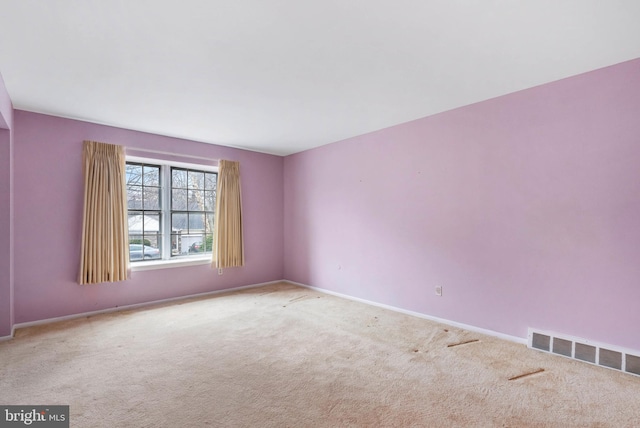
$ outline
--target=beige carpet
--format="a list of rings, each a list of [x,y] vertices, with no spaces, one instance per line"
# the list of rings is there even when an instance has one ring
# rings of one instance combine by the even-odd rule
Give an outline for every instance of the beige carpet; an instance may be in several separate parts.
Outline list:
[[[566,426],[629,427],[640,426],[640,378],[531,350],[520,345],[323,294],[285,283],[139,310],[108,314],[19,330],[13,340],[0,344],[0,404],[69,404],[73,427],[356,427],[487,427]],[[516,379],[511,378],[541,369],[545,371]],[[476,341],[457,346],[447,346],[472,340]]]

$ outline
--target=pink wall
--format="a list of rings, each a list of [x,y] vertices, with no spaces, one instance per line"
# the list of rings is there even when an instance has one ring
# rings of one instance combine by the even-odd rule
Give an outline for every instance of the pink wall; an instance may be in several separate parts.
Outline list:
[[[639,59],[426,118],[301,153],[285,158],[285,278],[290,280],[523,338],[530,326],[640,350],[640,170],[640,63]],[[434,286],[443,285],[444,297],[435,297]]]
[[[15,115],[15,280],[15,322],[19,323],[205,292],[281,279],[283,275],[283,158],[275,156],[149,134],[16,110]],[[226,269],[221,277],[207,265],[133,272],[133,279],[124,282],[85,286],[79,286],[76,282],[78,271],[83,199],[82,168],[82,141],[86,139],[95,140],[128,146],[190,155],[237,160],[241,163],[246,254],[247,265],[242,268]]]
[[[13,219],[12,196],[12,184],[13,164],[12,159],[13,139],[12,135],[13,121],[13,110],[10,98],[1,75],[0,76],[0,337],[10,335],[13,323],[13,276],[12,261],[13,253],[12,249]]]

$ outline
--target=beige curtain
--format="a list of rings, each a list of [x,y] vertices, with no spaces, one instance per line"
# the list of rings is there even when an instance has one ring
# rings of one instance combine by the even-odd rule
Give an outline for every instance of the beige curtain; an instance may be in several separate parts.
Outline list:
[[[219,165],[216,201],[215,224],[214,230],[212,267],[217,268],[236,267],[244,265],[244,256],[242,222],[241,188],[240,179],[239,162],[220,160]]]
[[[127,280],[129,260],[126,185],[125,168],[125,147],[91,141],[84,141],[83,152],[84,196],[83,231],[81,250],[81,268],[79,278],[79,284],[89,284]]]

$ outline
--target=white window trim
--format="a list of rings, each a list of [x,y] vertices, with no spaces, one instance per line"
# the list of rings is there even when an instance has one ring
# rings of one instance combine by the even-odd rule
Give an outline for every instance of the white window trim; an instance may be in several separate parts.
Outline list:
[[[170,167],[176,167],[218,173],[218,167],[210,165],[195,163],[186,163],[155,158],[151,158],[135,156],[126,156],[125,161],[156,165],[161,165],[162,193],[161,197],[163,201],[170,201],[171,195],[171,180]],[[154,260],[130,262],[131,271],[141,271],[192,266],[210,264],[212,260],[211,254],[204,256],[195,256],[180,258],[173,258],[165,251],[161,260]],[[171,234],[166,232],[166,224],[170,225],[170,221],[165,218],[165,210],[163,206],[162,213],[163,235],[163,248],[171,248]]]
[[[138,261],[130,265],[132,271],[141,271],[181,267],[211,264],[211,257],[209,254],[206,258],[202,257],[196,257],[177,259]]]

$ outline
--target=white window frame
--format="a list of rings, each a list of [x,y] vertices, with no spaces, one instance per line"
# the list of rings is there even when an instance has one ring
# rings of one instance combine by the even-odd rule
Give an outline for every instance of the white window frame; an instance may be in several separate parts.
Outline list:
[[[171,208],[170,204],[171,198],[171,167],[190,169],[194,170],[218,173],[218,167],[210,165],[194,163],[186,163],[155,158],[151,158],[135,156],[126,156],[126,162],[132,162],[160,166],[161,170],[161,196],[162,206],[161,206],[162,242],[163,254],[161,260],[154,260],[130,262],[131,271],[139,271],[160,269],[198,265],[202,265],[211,263],[212,257],[210,253],[199,256],[193,256],[177,258],[171,258]]]

